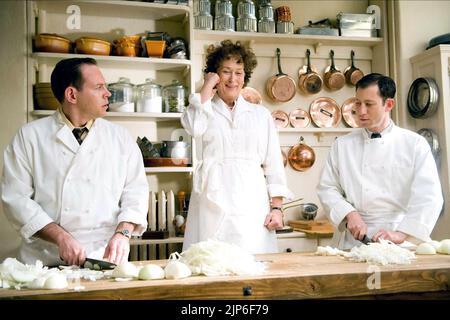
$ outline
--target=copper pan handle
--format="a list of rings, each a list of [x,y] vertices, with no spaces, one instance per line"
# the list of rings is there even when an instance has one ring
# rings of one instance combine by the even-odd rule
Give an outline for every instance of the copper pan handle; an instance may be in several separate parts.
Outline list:
[[[320,110],[321,113],[326,115],[330,117],[331,118],[333,117],[332,113],[331,113],[328,111],[322,108]]]

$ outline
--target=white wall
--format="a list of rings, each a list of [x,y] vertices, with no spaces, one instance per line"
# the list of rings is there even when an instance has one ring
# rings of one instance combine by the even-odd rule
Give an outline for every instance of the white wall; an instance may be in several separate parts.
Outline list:
[[[406,107],[407,96],[409,88],[413,80],[412,75],[412,67],[409,59],[414,56],[426,50],[429,40],[436,36],[450,32],[450,20],[449,16],[450,10],[450,0],[440,0],[438,1],[396,1],[394,7],[395,11],[396,37],[396,47],[397,55],[396,59],[398,80],[398,94],[397,102],[399,106],[399,125],[414,129],[414,123],[413,119],[409,114]]]
[[[425,51],[430,39],[436,36],[450,32],[450,21],[449,17],[450,9],[450,1],[396,1],[394,7],[394,16],[396,32],[396,69],[398,88],[397,100],[398,110],[398,121],[400,125],[415,131],[421,128],[409,114],[407,110],[407,97],[410,86],[413,81],[413,73],[410,58]],[[438,240],[450,237],[450,206],[447,202],[444,207],[445,211],[438,221],[436,226],[432,234],[432,238]]]
[[[3,151],[20,126],[26,123],[26,58],[26,5],[25,1],[0,1],[0,38],[2,44],[0,54],[0,91],[0,148],[1,156],[0,161],[1,169],[3,166]],[[6,219],[0,205],[0,262],[4,260],[7,256],[12,256],[20,243],[20,238]]]

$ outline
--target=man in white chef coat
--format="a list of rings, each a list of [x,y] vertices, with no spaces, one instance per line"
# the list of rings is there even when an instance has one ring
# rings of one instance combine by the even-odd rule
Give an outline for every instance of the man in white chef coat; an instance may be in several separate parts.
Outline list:
[[[22,240],[18,259],[25,263],[34,263],[37,259],[48,265],[68,264],[81,266],[87,257],[108,260],[116,264],[128,260],[129,240],[132,234],[141,235],[147,226],[146,215],[148,207],[148,187],[141,154],[136,144],[125,128],[101,119],[106,114],[110,93],[107,89],[105,79],[93,58],[73,58],[58,62],[51,76],[52,91],[62,106],[52,115],[27,124],[20,129],[4,152],[4,167],[1,188],[1,196],[6,216],[20,233]]]
[[[362,240],[365,235],[374,242],[384,238],[400,245],[406,241],[418,243],[430,240],[430,235],[442,209],[443,201],[440,182],[435,162],[429,145],[423,137],[413,132],[396,126],[390,118],[390,112],[395,104],[394,98],[396,91],[396,84],[391,78],[373,72],[363,77],[356,85],[356,94],[355,115],[361,129],[356,129],[351,133],[336,139],[332,146],[318,186],[318,195],[330,220],[338,229],[334,236],[334,245],[346,250],[362,243],[354,239]]]

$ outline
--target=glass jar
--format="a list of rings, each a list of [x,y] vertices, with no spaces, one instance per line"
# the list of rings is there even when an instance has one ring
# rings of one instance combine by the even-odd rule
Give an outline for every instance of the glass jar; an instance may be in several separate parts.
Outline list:
[[[154,83],[152,79],[146,79],[145,83],[137,86],[136,91],[136,112],[147,112],[162,113],[162,90],[160,85]]]
[[[108,100],[109,100],[109,107],[108,111],[119,112],[135,112],[134,95],[134,85],[130,83],[129,79],[125,77],[120,77],[118,83],[113,83],[108,85],[108,89],[111,93],[111,95]]]
[[[186,88],[177,80],[173,80],[172,84],[163,87],[162,93],[164,102],[164,112],[175,112],[180,113],[184,112],[185,108],[186,92]]]

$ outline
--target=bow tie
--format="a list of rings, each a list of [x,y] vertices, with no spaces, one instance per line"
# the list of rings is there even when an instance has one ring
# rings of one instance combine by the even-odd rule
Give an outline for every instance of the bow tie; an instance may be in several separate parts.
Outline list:
[[[381,134],[379,133],[372,133],[370,138],[373,139],[377,138],[381,138]]]

